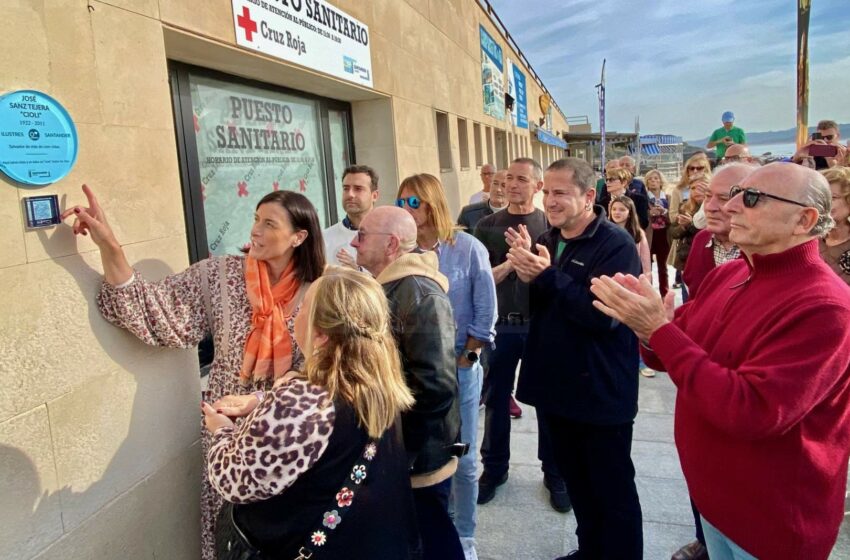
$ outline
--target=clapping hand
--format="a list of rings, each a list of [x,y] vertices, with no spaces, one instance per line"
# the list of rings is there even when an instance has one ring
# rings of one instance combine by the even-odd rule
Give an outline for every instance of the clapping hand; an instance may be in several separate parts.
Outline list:
[[[357,270],[358,268],[354,258],[342,247],[336,254],[337,259],[341,265]]]
[[[531,282],[546,269],[551,266],[551,257],[547,248],[543,245],[537,243],[536,247],[538,254],[536,255],[529,250],[523,247],[512,247],[507,255],[507,259],[511,264],[522,282]]]
[[[518,231],[510,227],[506,230],[505,235],[507,243],[511,247],[523,248],[530,251],[532,244],[532,240],[527,228],[523,223],[518,226]]]
[[[645,274],[638,279],[631,275],[617,274],[613,277],[603,276],[591,280],[591,291],[598,299],[593,302],[594,307],[631,328],[641,340],[647,341],[656,330],[672,320],[675,303],[675,291],[669,291],[663,301],[660,295],[652,286]]]

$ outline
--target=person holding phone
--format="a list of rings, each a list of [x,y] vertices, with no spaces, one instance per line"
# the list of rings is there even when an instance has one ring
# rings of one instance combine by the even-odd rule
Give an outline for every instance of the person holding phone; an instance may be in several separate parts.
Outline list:
[[[704,197],[709,190],[709,185],[711,178],[711,172],[708,158],[705,153],[700,152],[695,154],[688,159],[685,165],[685,169],[679,181],[670,193],[668,216],[671,227],[667,230],[670,235],[670,251],[668,257],[667,264],[675,267],[678,241],[672,234],[674,225],[685,226],[691,223],[693,219],[692,214],[685,212],[683,218],[679,221],[680,207],[684,202],[688,201],[696,189],[701,191]],[[681,269],[677,268],[676,277],[674,287],[681,287]],[[697,211],[698,207],[692,210]]]
[[[725,111],[721,118],[723,126],[715,130],[710,137],[706,147],[710,149],[715,147],[716,155],[716,161],[720,161],[724,158],[727,147],[736,144],[746,144],[746,133],[740,128],[734,126],[735,116],[732,111]]]
[[[833,120],[822,120],[816,125],[816,130],[811,136],[811,140],[798,149],[792,157],[793,162],[818,170],[826,169],[845,164],[847,160],[847,147],[841,144],[839,125]]]

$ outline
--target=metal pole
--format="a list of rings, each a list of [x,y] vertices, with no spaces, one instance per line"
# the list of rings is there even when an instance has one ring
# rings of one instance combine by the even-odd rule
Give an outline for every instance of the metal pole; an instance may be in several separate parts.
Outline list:
[[[808,40],[810,8],[810,0],[798,0],[797,25],[797,89],[796,142],[798,150],[808,139]]]
[[[642,155],[642,146],[640,136],[640,131],[639,116],[637,116],[635,123],[636,142],[635,159],[635,174],[640,176],[640,170]]]
[[[606,146],[605,123],[605,65],[606,59],[603,59],[603,62],[601,74],[601,81],[596,87],[598,92],[599,104],[600,150],[600,163],[602,174],[604,172],[606,161]]]

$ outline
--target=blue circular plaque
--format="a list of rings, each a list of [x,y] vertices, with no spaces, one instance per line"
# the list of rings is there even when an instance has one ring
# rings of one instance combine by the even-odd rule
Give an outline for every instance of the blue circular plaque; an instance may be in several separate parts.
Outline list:
[[[19,183],[30,185],[46,185],[60,180],[70,171],[76,161],[78,150],[77,131],[69,114],[59,102],[44,93],[32,90],[20,90],[0,96],[0,171]]]

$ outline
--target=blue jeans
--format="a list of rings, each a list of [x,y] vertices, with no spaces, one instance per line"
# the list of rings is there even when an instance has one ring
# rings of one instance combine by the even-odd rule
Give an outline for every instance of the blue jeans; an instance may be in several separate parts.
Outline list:
[[[479,409],[483,372],[480,362],[474,364],[469,368],[457,368],[461,423],[461,441],[469,444],[469,452],[459,460],[457,470],[452,479],[452,494],[450,502],[456,528],[461,538],[469,538],[474,536],[477,520],[476,506],[478,495],[476,455]]]
[[[722,533],[703,517],[701,517],[702,526],[710,560],[757,560],[756,557],[748,553]]]

